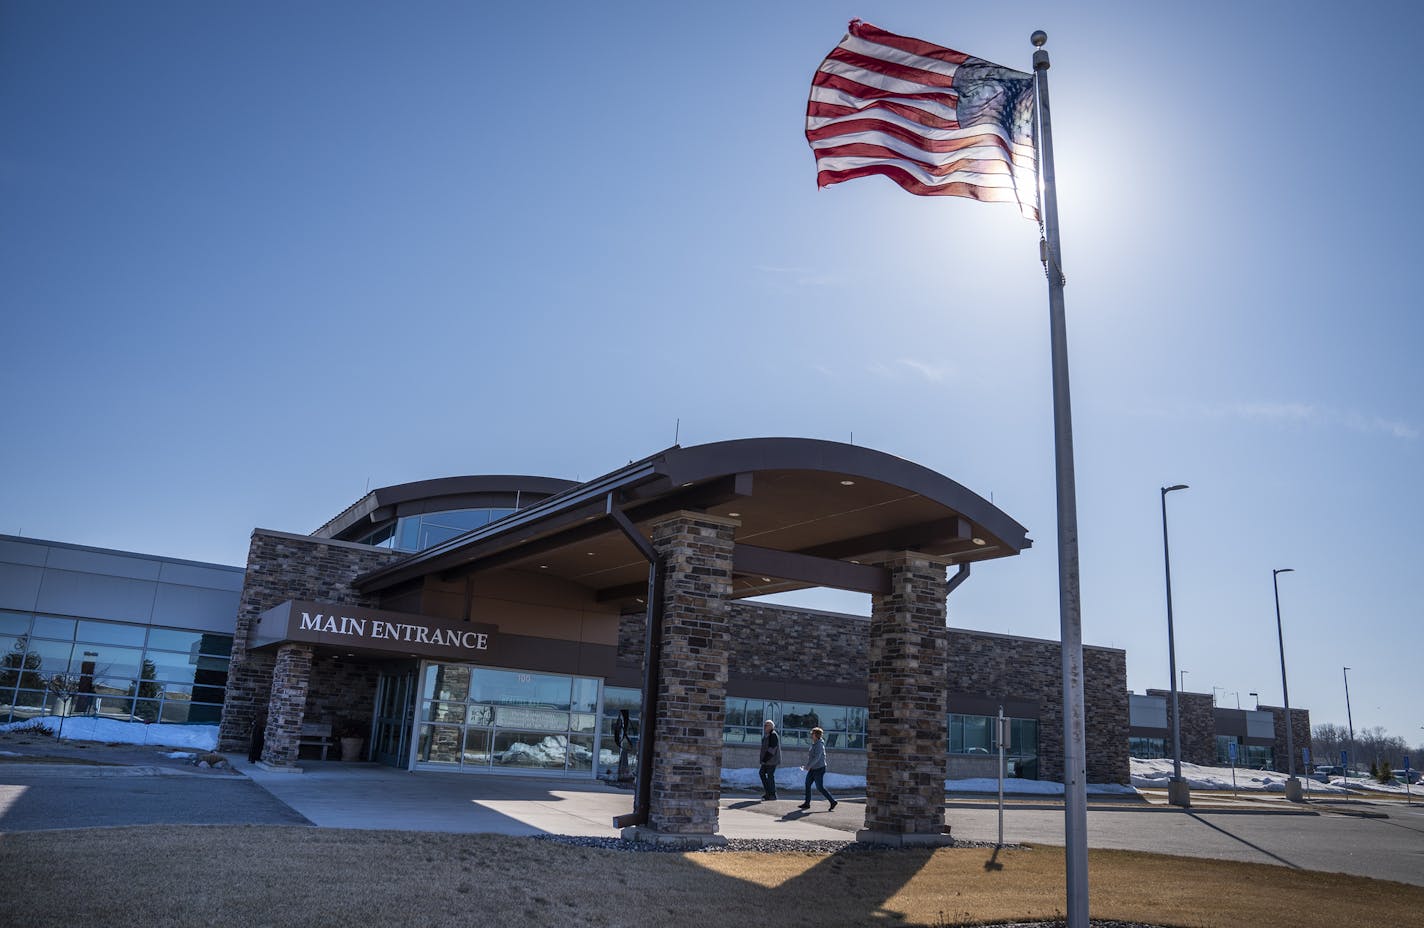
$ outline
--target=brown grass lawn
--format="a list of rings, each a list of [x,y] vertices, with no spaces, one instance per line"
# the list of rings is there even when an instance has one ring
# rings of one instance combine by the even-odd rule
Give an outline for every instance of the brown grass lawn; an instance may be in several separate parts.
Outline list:
[[[144,826],[0,835],[0,923],[19,926],[221,926],[227,928],[339,925],[444,925],[755,926],[959,925],[1056,916],[1063,907],[1063,851],[1052,847],[1025,850],[951,849],[835,853],[628,853],[499,836],[327,830],[273,826]],[[1304,872],[1271,866],[1194,860],[1128,852],[1094,851],[1090,863],[1092,917],[1181,926],[1251,926],[1255,928],[1421,924],[1424,888],[1347,876]]]

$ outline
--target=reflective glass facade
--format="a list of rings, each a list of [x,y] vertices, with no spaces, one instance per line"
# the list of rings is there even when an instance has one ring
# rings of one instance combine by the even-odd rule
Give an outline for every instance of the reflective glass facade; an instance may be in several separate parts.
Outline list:
[[[457,664],[429,663],[421,669],[415,765],[431,769],[540,771],[559,774],[591,775],[599,724],[600,680]]]
[[[820,726],[824,731],[827,748],[843,750],[864,750],[867,709],[862,707],[786,702],[752,698],[730,697],[727,702],[724,730],[724,743],[742,745],[760,745],[764,721],[770,719],[776,723],[783,749],[810,747],[810,729]]]
[[[995,735],[996,717],[951,713],[948,717],[948,752],[953,755],[997,755],[998,747]],[[1009,776],[1037,780],[1038,772],[1038,754],[1037,719],[1009,718],[1009,741],[1004,747]]]
[[[220,719],[227,678],[232,635],[21,612],[0,612],[0,723],[46,715],[93,715],[125,721],[216,724]]]
[[[1130,757],[1141,759],[1160,759],[1166,757],[1166,739],[1154,737],[1135,737],[1129,737],[1129,753]]]
[[[405,551],[420,551],[492,522],[515,511],[511,508],[481,508],[452,510],[401,517],[363,537],[356,539],[359,543]]]

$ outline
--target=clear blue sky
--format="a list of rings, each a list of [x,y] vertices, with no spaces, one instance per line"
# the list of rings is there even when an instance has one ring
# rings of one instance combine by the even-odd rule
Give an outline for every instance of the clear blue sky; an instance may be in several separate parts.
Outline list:
[[[1281,701],[1270,569],[1293,566],[1281,589],[1292,698],[1318,721],[1346,721],[1341,666],[1350,665],[1354,721],[1423,743],[1419,524],[1424,520],[1424,329],[1416,294],[1420,103],[1410,66],[1424,15],[1410,4],[1195,3],[1163,12],[1137,3],[965,4],[894,2],[635,4],[74,3],[0,1],[0,435],[0,532],[241,565],[252,526],[308,532],[371,487],[448,474],[514,472],[586,479],[670,444],[679,418],[683,444],[773,434],[849,440],[927,464],[988,497],[1029,528],[1037,544],[1024,556],[983,566],[950,600],[953,625],[1050,638],[1059,633],[1046,293],[1033,227],[1008,206],[912,197],[878,177],[817,191],[802,124],[810,75],[853,17],[1027,70],[1033,28],[1049,33],[1077,449],[1085,641],[1127,649],[1130,687],[1167,685],[1159,486],[1192,484],[1170,498],[1178,661],[1190,690]],[[863,610],[861,599],[830,593],[811,602]]]

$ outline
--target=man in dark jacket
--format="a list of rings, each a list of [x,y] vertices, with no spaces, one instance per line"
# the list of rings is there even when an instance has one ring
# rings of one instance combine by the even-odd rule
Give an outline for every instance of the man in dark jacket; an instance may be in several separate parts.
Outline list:
[[[780,748],[779,737],[775,730],[775,723],[767,719],[764,723],[764,733],[761,741],[759,774],[763,787],[763,800],[777,800],[776,789],[775,772],[780,760]]]

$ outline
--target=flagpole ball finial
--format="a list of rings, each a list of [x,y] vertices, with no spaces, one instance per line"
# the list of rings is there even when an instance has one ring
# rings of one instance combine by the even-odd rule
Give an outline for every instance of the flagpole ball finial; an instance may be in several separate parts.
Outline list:
[[[1037,30],[1032,33],[1030,40],[1034,47],[1039,48],[1043,47],[1046,44],[1047,38],[1046,32],[1042,30]]]

